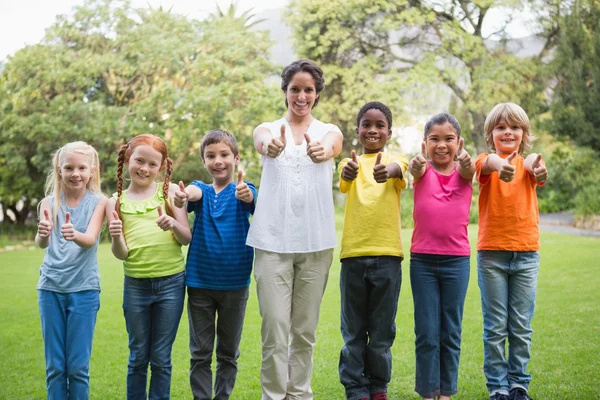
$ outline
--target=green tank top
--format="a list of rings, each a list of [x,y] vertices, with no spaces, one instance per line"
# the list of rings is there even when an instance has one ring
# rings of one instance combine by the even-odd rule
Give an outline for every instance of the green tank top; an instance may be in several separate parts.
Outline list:
[[[128,198],[126,192],[123,193],[120,200],[121,214],[124,236],[129,251],[127,259],[123,261],[125,275],[135,278],[154,278],[172,275],[183,271],[185,267],[184,259],[181,249],[181,245],[174,237],[171,231],[164,231],[158,227],[155,220],[159,217],[157,209],[158,205],[162,206],[163,212],[165,212],[164,197],[162,192],[163,184],[157,183],[156,193],[151,197],[140,201],[133,201]],[[116,192],[112,197],[117,197]]]

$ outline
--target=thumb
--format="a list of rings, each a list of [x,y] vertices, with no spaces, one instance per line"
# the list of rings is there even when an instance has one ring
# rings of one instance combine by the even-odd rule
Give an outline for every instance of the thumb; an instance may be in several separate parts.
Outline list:
[[[511,164],[513,160],[517,155],[518,154],[517,151],[514,151],[511,155],[506,158],[507,162],[510,164]]]
[[[533,163],[532,167],[534,168],[538,168],[541,164],[542,156],[542,154],[538,154],[536,158]]]
[[[162,211],[162,207],[159,205],[157,208],[159,217],[163,215]]]
[[[286,142],[286,137],[285,132],[286,134],[286,128],[284,124],[282,124],[280,128],[280,140],[285,146]]]
[[[65,224],[67,224],[71,223],[70,218],[70,214],[68,211],[66,214]]]
[[[459,156],[462,154],[464,147],[464,138],[461,137],[459,140],[458,147],[456,155]]]
[[[244,183],[243,182],[243,170],[239,169],[238,170],[238,184]]]
[[[382,153],[383,152],[378,152],[376,160],[376,164],[375,162],[376,165],[381,163]]]
[[[423,158],[427,158],[426,143],[425,141],[422,141],[421,146],[421,155]]]
[[[353,149],[351,153],[351,158],[353,162],[357,163],[357,160],[356,153]]]
[[[118,214],[117,212],[113,210],[112,215],[114,220],[118,220],[120,219]]]
[[[49,211],[46,208],[43,213],[44,213],[44,218],[46,221],[50,221]]]
[[[185,186],[182,181],[179,181],[179,187],[180,191],[185,193]]]
[[[309,133],[304,133],[304,137],[308,145],[311,141],[311,139],[309,135],[307,134]]]

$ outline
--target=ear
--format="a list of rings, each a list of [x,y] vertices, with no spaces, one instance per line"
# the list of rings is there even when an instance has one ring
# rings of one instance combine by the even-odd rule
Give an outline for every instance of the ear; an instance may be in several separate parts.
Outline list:
[[[359,129],[358,128],[359,127],[355,128],[356,134],[357,139],[359,136]]]
[[[392,129],[389,129],[388,132],[388,139],[391,139],[392,135]]]
[[[240,161],[240,157],[238,153],[235,157],[235,164],[236,166],[239,165]]]

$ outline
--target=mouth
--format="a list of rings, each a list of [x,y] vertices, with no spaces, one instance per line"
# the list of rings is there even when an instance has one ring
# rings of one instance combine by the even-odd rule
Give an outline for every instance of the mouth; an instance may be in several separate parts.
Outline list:
[[[149,175],[143,175],[139,173],[136,173],[136,177],[137,176],[142,179],[145,179],[149,177]]]
[[[515,142],[515,139],[513,138],[506,138],[499,140],[503,143],[510,144]]]
[[[297,102],[293,103],[298,107],[306,107],[308,104],[308,102],[302,102],[304,103]]]
[[[440,156],[446,156],[450,154],[449,152],[435,152],[435,155]]]
[[[377,142],[381,139],[379,137],[373,136],[367,136],[369,137],[365,137],[365,141],[370,142]]]

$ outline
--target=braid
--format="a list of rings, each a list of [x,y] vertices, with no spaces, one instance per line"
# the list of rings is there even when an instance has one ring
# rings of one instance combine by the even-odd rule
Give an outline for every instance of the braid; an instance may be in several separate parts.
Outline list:
[[[168,216],[174,217],[173,210],[169,202],[169,194],[170,179],[173,168],[173,162],[168,156],[166,159],[166,168],[165,177],[163,185],[163,193],[165,204],[165,210]]]
[[[121,217],[120,208],[120,199],[123,189],[123,168],[125,157],[126,152],[128,148],[128,144],[125,144],[120,147],[118,154],[117,178],[117,200],[115,206],[115,210],[119,216],[119,218]]]

